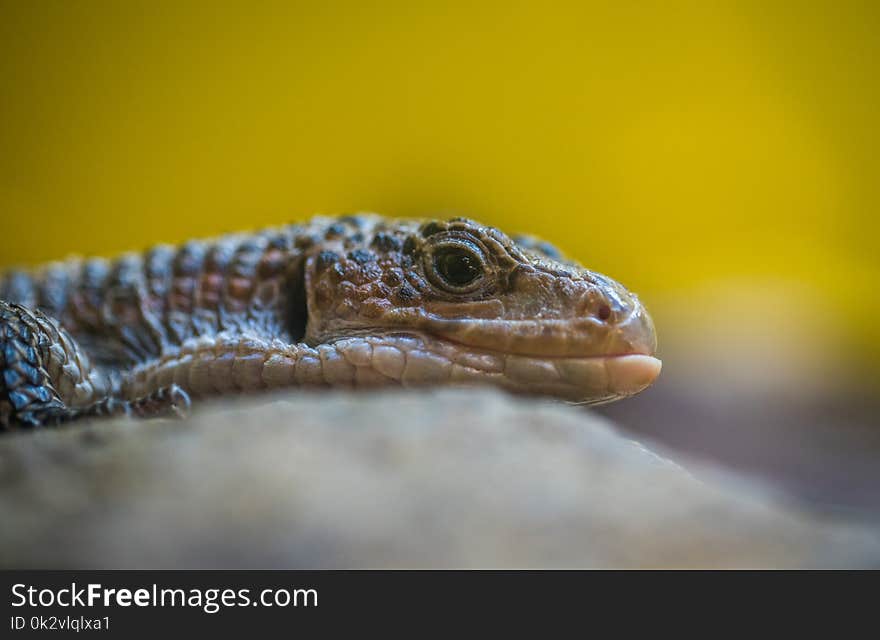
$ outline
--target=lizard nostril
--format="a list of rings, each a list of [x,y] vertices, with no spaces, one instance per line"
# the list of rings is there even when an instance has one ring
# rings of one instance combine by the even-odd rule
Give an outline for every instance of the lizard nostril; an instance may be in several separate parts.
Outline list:
[[[602,321],[607,321],[611,316],[611,309],[609,305],[603,304],[598,308],[597,313],[597,317]]]

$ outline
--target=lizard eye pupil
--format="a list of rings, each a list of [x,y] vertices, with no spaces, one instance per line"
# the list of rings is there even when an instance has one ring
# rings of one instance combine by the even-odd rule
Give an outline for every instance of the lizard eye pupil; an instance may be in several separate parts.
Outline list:
[[[459,248],[447,248],[437,252],[434,257],[434,265],[437,273],[448,284],[458,287],[463,287],[475,281],[482,274],[482,267],[478,258],[465,249]]]

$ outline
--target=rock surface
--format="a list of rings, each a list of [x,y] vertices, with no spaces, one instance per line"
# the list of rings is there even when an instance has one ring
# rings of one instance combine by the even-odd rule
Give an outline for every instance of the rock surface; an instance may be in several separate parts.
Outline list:
[[[617,433],[611,423],[587,411],[549,402],[517,399],[489,391],[440,391],[431,393],[329,394],[294,393],[199,407],[194,416],[182,422],[117,420],[33,433],[17,433],[0,437],[0,563],[3,567],[82,568],[346,568],[381,567],[880,567],[880,540],[876,532],[795,512],[754,486],[739,482],[703,482]]]

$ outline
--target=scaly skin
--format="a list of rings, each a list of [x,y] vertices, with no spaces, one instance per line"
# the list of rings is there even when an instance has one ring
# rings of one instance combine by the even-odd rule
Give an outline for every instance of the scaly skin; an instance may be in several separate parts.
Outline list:
[[[637,297],[612,280],[561,259],[553,247],[527,238],[510,239],[498,230],[461,218],[444,221],[392,220],[371,214],[334,219],[316,218],[305,224],[130,254],[115,259],[68,260],[28,272],[11,272],[0,278],[0,425],[7,427],[52,424],[83,416],[122,412],[144,415],[183,411],[193,397],[289,386],[329,387],[422,386],[444,384],[488,384],[523,393],[543,394],[586,403],[604,402],[636,393],[649,385],[659,373],[653,324]]]

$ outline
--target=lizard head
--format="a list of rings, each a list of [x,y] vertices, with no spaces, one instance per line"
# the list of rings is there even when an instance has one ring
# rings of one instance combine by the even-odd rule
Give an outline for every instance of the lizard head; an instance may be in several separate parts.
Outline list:
[[[602,402],[633,394],[650,385],[659,373],[660,363],[654,356],[656,341],[653,323],[637,296],[609,278],[564,260],[551,246],[529,238],[511,238],[498,230],[461,217],[442,221],[386,221],[376,218],[353,218],[362,231],[330,237],[304,263],[308,318],[305,340],[312,345],[368,335],[374,347],[386,346],[403,351],[406,371],[400,371],[403,383],[436,382],[489,383],[515,390],[553,395],[581,402]]]

